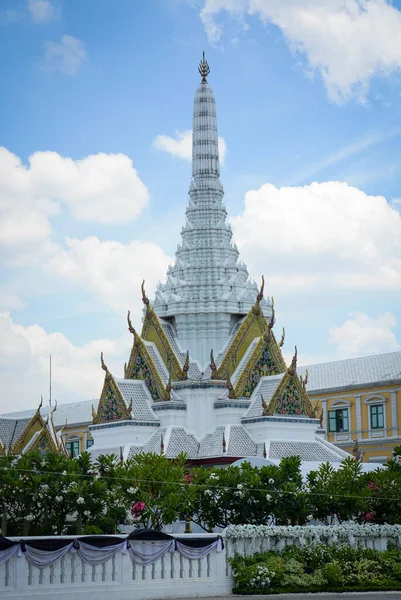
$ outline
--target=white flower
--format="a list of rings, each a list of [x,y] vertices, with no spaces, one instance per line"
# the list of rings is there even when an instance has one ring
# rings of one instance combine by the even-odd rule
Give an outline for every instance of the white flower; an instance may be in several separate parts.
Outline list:
[[[107,506],[105,506],[102,511],[103,514],[106,515],[108,511]]]
[[[46,464],[46,461],[44,460],[43,459],[40,463],[40,464],[43,468]]]
[[[246,495],[245,494],[243,491],[239,490],[234,492],[234,495],[240,498],[242,498]]]
[[[127,493],[132,494],[136,494],[138,490],[138,488],[135,488],[131,487],[127,489]]]
[[[34,515],[30,514],[28,514],[28,516],[27,514],[25,518],[26,520],[27,521],[33,521],[34,519]]]
[[[269,503],[271,501],[272,497],[270,494],[266,494],[266,499]]]
[[[59,503],[62,502],[63,498],[62,496],[56,496],[55,499],[55,501]]]
[[[85,510],[83,514],[88,517],[92,514],[91,513],[89,510]]]
[[[211,473],[209,477],[210,480],[219,480],[219,478],[218,474],[214,473]]]
[[[42,490],[46,492],[49,488],[50,487],[46,484],[43,484],[42,486]]]
[[[76,502],[78,503],[76,504],[83,504],[85,501],[83,497],[78,497]]]
[[[243,487],[243,484],[237,484],[237,489],[239,490],[243,489],[244,485]]]
[[[268,482],[270,485],[274,484],[274,479],[270,478],[268,481]]]
[[[62,476],[66,476],[67,475],[67,471],[65,469],[62,473]]]
[[[213,492],[210,490],[208,489],[204,491],[204,495],[209,496],[209,497],[212,496]]]

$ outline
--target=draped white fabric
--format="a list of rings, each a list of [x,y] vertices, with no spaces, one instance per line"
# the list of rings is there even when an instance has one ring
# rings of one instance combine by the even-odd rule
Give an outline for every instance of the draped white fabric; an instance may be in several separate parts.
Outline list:
[[[73,542],[59,549],[53,551],[43,550],[36,549],[28,545],[25,546],[25,555],[28,561],[36,567],[41,568],[48,566],[54,563],[71,550],[71,551],[75,551],[73,547]]]
[[[215,549],[217,553],[223,550],[222,540],[220,538],[207,545],[199,547],[192,547],[175,539],[149,540],[124,540],[119,543],[103,547],[92,545],[83,541],[76,542],[72,541],[63,547],[53,550],[44,550],[35,548],[25,543],[24,553],[27,560],[37,568],[43,568],[52,565],[70,551],[77,552],[83,561],[92,566],[103,564],[109,560],[121,550],[124,555],[128,552],[132,560],[138,565],[145,566],[153,563],[161,557],[164,553],[177,551],[187,559],[201,559]],[[22,544],[15,545],[0,551],[0,565],[7,561],[16,553],[21,554]]]
[[[154,562],[167,551],[171,552],[175,551],[175,540],[163,540],[151,542],[137,542],[133,540],[130,540],[130,546],[128,550],[132,560],[139,565],[144,566],[151,564]]]
[[[0,565],[1,565],[8,560],[15,554],[20,550],[20,546],[21,545],[17,544],[14,546],[10,546],[12,547],[0,551]]]
[[[211,552],[215,548],[217,552],[222,552],[223,548],[222,539],[218,539],[208,545],[201,547],[192,547],[188,546],[177,540],[176,542],[176,546],[179,553],[186,558],[194,560],[202,558]]]
[[[82,541],[79,542],[79,547],[77,548],[77,552],[84,562],[88,563],[89,565],[94,566],[104,563],[114,556],[118,552],[121,550],[124,554],[127,552],[127,544],[125,540],[122,543],[109,546],[99,547],[88,544]]]

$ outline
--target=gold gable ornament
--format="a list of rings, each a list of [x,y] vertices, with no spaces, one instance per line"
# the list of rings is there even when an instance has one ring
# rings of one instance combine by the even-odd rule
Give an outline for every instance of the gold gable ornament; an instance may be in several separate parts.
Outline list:
[[[154,311],[146,294],[145,289],[145,281],[144,279],[141,286],[142,294],[142,300],[146,307],[146,311],[143,324],[141,338],[155,344],[165,365],[171,363],[172,377],[175,380],[184,381],[188,379],[189,361],[189,353],[187,354],[185,363],[182,368],[178,358],[174,351],[157,315]]]
[[[211,374],[211,378],[212,380],[216,380],[219,379],[216,363],[215,364],[213,349],[211,349],[210,354],[210,362]]]
[[[263,298],[264,288],[265,283],[263,274],[262,276],[262,281],[260,289],[257,295],[255,304],[254,305],[251,310],[256,315],[260,315],[261,313],[260,303]]]

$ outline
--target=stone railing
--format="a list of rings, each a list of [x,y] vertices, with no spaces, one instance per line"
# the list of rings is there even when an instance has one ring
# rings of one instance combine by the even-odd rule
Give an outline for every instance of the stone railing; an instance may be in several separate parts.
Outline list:
[[[52,565],[39,568],[34,566],[20,553],[13,556],[0,566],[0,596],[1,600],[44,599],[69,600],[80,598],[102,600],[127,600],[127,598],[148,599],[172,597],[223,596],[231,593],[231,578],[226,575],[226,553],[213,550],[201,559],[188,559],[178,552],[166,552],[152,564],[144,566],[136,564],[127,553],[119,552],[101,565],[92,566],[84,562],[77,552],[69,552]],[[216,538],[206,533],[201,536],[188,534],[187,538]],[[64,536],[72,541],[75,536]],[[28,544],[30,538],[24,538]],[[144,545],[151,543],[147,541]]]
[[[223,533],[225,547],[221,553],[214,549],[201,559],[188,559],[179,552],[166,552],[151,564],[144,566],[135,563],[128,554],[120,551],[103,563],[93,566],[84,561],[78,552],[68,552],[52,565],[38,568],[26,559],[23,553],[15,554],[0,566],[0,599],[5,600],[41,599],[72,600],[78,598],[92,598],[98,600],[125,600],[130,597],[144,600],[169,597],[182,598],[230,595],[232,586],[231,571],[228,559],[236,553],[246,555],[272,550],[278,551],[289,545],[299,546],[312,543],[341,544],[385,550],[389,541],[401,547],[401,526],[355,525],[320,527],[270,527],[243,525],[227,528]],[[195,538],[212,539],[216,537],[211,534],[188,535],[187,539]],[[153,542],[143,541],[144,548]],[[75,536],[64,536],[73,541]],[[29,537],[24,540],[29,545]]]

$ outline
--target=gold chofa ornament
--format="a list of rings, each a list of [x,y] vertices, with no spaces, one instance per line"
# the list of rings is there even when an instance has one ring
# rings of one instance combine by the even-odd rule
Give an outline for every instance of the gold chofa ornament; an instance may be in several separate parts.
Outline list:
[[[202,82],[207,82],[207,76],[210,72],[210,69],[206,59],[205,58],[205,52],[203,52],[202,57],[202,59],[199,64],[198,69],[199,72],[202,77]]]

